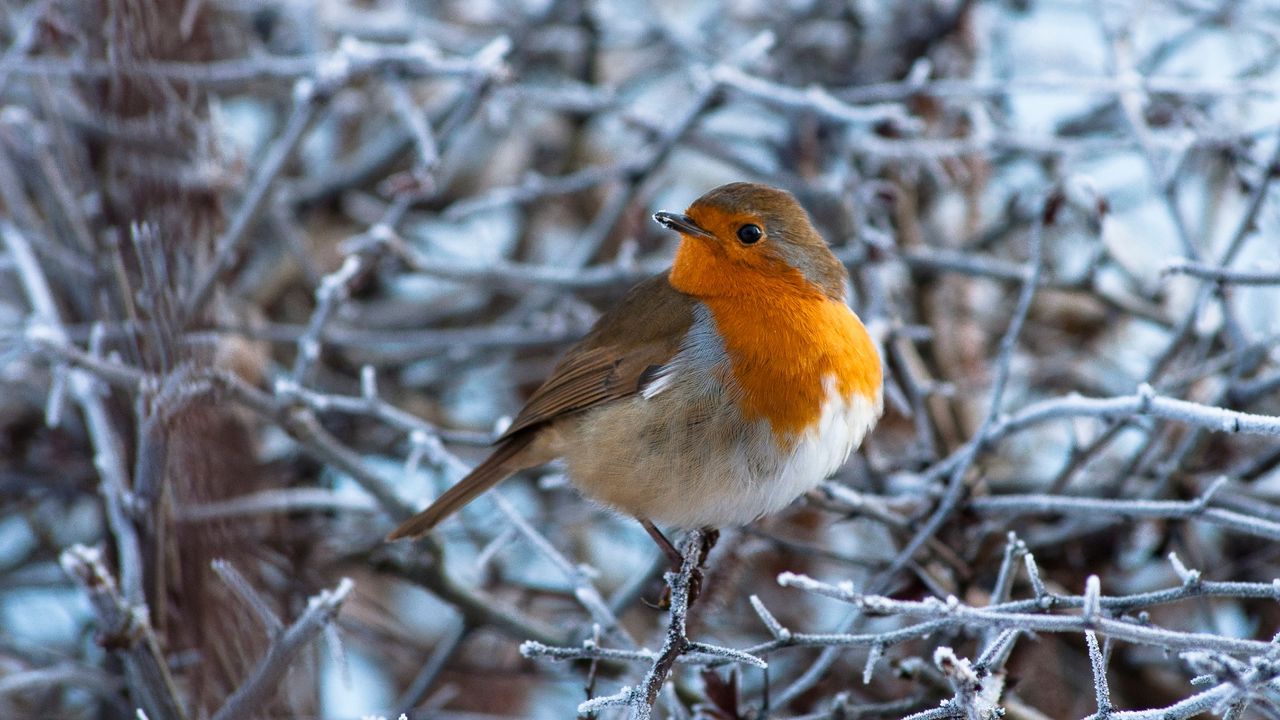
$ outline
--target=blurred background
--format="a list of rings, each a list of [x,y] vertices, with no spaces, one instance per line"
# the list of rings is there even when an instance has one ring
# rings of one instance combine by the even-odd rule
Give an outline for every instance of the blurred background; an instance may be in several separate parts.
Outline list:
[[[1278,717],[1274,668],[1252,659],[1280,628],[1273,579],[1280,576],[1280,419],[1280,312],[1280,165],[1280,7],[1269,0],[641,0],[91,0],[10,0],[0,13],[0,717],[17,718],[347,718],[569,718],[582,702],[642,681],[648,656],[553,661],[526,640],[590,659],[591,647],[657,650],[666,634],[661,557],[638,525],[579,499],[555,465],[510,481],[417,544],[381,542],[393,525],[463,475],[569,344],[635,281],[668,267],[676,238],[649,220],[724,182],[753,179],[795,192],[851,273],[853,305],[883,347],[887,415],[841,473],[782,514],[722,534],[689,621],[689,638],[757,654],[768,670],[698,655],[676,664],[653,712],[658,718],[990,718],[1112,718]],[[903,600],[953,597],[973,608],[1036,597],[1018,613],[1082,607],[1168,632],[1146,642],[1107,638],[1093,657],[1081,628],[1031,634],[996,618],[889,636],[919,621],[778,585],[783,571]],[[980,665],[969,681],[937,648]],[[607,706],[592,717],[628,717],[639,709]],[[1084,588],[1098,575],[1102,610]],[[1099,667],[1111,683],[1100,709]]]

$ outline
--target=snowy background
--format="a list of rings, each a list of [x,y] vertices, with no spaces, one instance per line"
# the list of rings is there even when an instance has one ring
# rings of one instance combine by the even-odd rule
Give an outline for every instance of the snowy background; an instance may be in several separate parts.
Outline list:
[[[0,718],[355,718],[368,715],[419,718],[994,718],[1280,718],[1280,364],[1280,7],[1272,0],[884,0],[387,0],[11,1],[0,12]],[[853,305],[881,344],[887,370],[886,418],[832,481],[777,516],[722,533],[689,616],[658,609],[666,563],[637,524],[581,501],[555,465],[508,482],[419,543],[382,544],[393,525],[463,475],[564,349],[633,282],[668,266],[676,238],[649,220],[724,182],[747,179],[794,191],[852,273]]]

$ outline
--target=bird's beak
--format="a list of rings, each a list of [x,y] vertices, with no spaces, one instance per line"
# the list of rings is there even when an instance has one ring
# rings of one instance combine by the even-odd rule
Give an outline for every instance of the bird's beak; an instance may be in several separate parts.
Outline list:
[[[715,240],[715,236],[697,225],[691,218],[686,215],[660,211],[653,214],[653,219],[658,223],[670,229],[685,235],[711,240]]]

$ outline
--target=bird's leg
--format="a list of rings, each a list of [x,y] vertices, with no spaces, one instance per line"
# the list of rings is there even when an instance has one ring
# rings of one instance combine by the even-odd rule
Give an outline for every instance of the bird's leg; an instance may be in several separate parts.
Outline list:
[[[703,577],[702,570],[705,566],[709,554],[718,540],[720,533],[716,528],[703,528],[700,532],[700,544],[696,563],[692,566],[689,581],[689,595],[688,602],[690,606],[696,601],[701,592]],[[667,557],[674,571],[678,573],[683,570],[684,558],[679,549],[650,521],[641,519],[639,521],[646,531]],[[667,587],[657,607],[664,609],[670,607],[670,587]]]
[[[681,552],[652,522],[645,519],[638,519],[642,526],[666,556],[673,572],[678,573],[683,571],[684,558]],[[704,535],[703,545],[699,552],[699,560],[697,564],[692,570],[692,574],[689,580],[689,606],[693,603],[700,592],[701,584],[701,572],[700,567],[706,558],[706,554],[709,549]],[[663,594],[656,607],[665,610],[670,608],[670,595],[671,589],[668,584],[663,590]]]
[[[642,526],[658,546],[662,552],[666,555],[672,566],[677,572],[681,570],[683,563],[683,558],[680,552],[651,521],[644,519],[638,519]]]

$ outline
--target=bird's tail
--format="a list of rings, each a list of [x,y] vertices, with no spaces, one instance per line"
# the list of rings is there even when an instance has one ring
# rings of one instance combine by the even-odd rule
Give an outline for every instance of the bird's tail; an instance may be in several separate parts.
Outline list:
[[[432,529],[439,523],[462,508],[491,487],[527,465],[518,461],[518,456],[532,441],[533,433],[520,433],[504,441],[484,460],[465,477],[449,489],[424,510],[401,524],[386,537],[387,541],[419,537]]]

